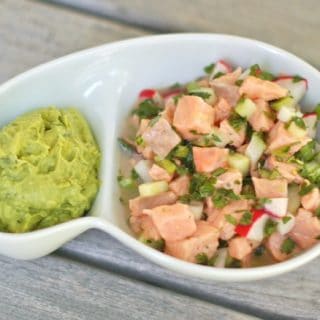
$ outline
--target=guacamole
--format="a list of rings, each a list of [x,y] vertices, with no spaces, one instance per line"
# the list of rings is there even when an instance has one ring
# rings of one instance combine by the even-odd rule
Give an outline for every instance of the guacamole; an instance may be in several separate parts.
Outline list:
[[[100,157],[99,149],[87,122],[76,109],[58,109],[54,107],[50,107],[31,112],[21,116],[0,130],[0,231],[19,233],[47,227],[73,219],[84,215],[91,206],[99,188],[98,172]]]

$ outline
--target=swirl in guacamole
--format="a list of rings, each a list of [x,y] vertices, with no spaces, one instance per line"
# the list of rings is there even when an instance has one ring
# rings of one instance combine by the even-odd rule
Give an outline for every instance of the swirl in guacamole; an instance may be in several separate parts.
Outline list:
[[[58,109],[54,107],[49,107],[24,114],[0,130],[0,231],[17,233],[30,231],[55,225],[84,215],[90,208],[99,188],[98,173],[100,158],[100,151],[88,124],[82,115],[76,109]]]

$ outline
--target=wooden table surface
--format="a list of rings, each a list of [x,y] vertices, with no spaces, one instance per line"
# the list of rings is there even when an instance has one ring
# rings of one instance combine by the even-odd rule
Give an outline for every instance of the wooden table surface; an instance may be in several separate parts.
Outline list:
[[[77,320],[124,319],[262,319],[320,319],[320,259],[288,274],[271,279],[247,283],[231,283],[209,282],[183,277],[153,264],[102,232],[89,231],[67,244],[52,255],[32,261],[18,261],[0,256],[0,320],[32,319],[36,320],[51,319]],[[291,51],[304,58],[316,66],[320,66],[320,42],[318,38],[320,26],[320,4],[318,0],[273,0],[269,1],[251,0],[200,0],[196,1],[170,0],[155,1],[141,0],[55,0],[49,1],[13,0],[0,0],[0,78],[1,82],[31,67],[71,52],[116,40],[157,33],[190,31],[228,33],[246,36],[269,42]]]

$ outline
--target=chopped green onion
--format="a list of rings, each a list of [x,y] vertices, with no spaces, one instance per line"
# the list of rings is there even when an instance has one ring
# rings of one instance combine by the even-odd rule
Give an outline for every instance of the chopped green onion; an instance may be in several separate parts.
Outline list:
[[[225,173],[226,172],[228,171],[224,168],[218,168],[216,169],[212,172],[212,176],[215,177],[217,177]]]
[[[153,248],[154,249],[161,251],[164,251],[165,243],[166,242],[162,239],[157,240],[151,239],[145,239],[143,236],[139,238],[140,241],[145,244]]]
[[[292,252],[296,246],[296,243],[290,238],[286,238],[288,239],[284,240],[281,246],[281,252],[287,254],[287,255],[291,253],[292,253]]]
[[[316,114],[317,116],[317,120],[320,120],[320,104],[318,104],[315,109]]]
[[[237,225],[237,219],[231,215],[229,214],[227,215],[225,215],[225,220],[229,223],[233,225]]]
[[[266,224],[264,228],[264,233],[266,237],[268,237],[273,234],[276,230],[277,229],[277,225],[278,223],[270,219],[266,222]]]
[[[187,157],[189,152],[189,148],[186,146],[182,145],[178,145],[174,150],[172,154],[174,156],[172,157],[181,158],[185,158]]]
[[[245,211],[240,220],[239,224],[242,225],[250,225],[252,222],[253,216],[251,212],[249,211]]]
[[[224,207],[232,201],[241,199],[240,198],[240,197],[233,192],[232,190],[224,189],[220,188],[222,189],[216,189],[212,197],[212,201],[213,201],[215,207],[220,209]]]
[[[316,147],[316,143],[313,139],[313,141],[311,141],[302,147],[295,155],[295,157],[302,161],[307,162],[308,162],[314,159],[315,156],[317,155],[315,147]]]
[[[160,157],[156,156],[155,159],[155,163],[164,169],[170,174],[173,174],[176,170],[177,167],[174,162],[171,161],[167,159],[161,159]]]

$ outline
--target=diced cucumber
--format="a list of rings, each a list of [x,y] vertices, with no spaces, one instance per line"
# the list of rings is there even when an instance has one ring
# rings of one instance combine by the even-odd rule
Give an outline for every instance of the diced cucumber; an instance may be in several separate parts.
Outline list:
[[[249,157],[240,153],[233,153],[235,154],[230,154],[228,157],[228,162],[231,167],[237,169],[241,172],[243,176],[246,176],[248,174],[250,167],[250,161]]]
[[[200,88],[195,88],[191,90],[188,90],[188,94],[198,96],[204,99],[208,104],[212,105],[216,102],[217,98],[215,92],[212,88],[202,87],[198,87]]]
[[[290,184],[288,187],[288,212],[295,214],[299,208],[301,203],[301,198],[299,194],[299,185],[295,184]]]
[[[266,144],[265,143],[259,134],[255,132],[253,134],[246,150],[245,153],[250,159],[251,161],[251,165],[252,165],[256,164],[258,160],[259,160],[263,153],[266,148]]]
[[[279,111],[282,107],[286,106],[287,107],[294,107],[295,103],[295,101],[292,96],[289,96],[282,98],[270,104],[271,108],[275,110],[275,111]]]
[[[168,191],[168,183],[165,181],[159,181],[155,182],[145,183],[138,186],[140,196],[151,196],[164,192]]]
[[[292,121],[287,129],[289,133],[295,137],[299,138],[303,138],[306,134],[306,130],[300,127],[293,121]]]
[[[240,116],[248,119],[253,114],[256,109],[257,108],[255,103],[250,99],[248,98],[243,98],[245,99],[241,99],[237,104],[235,108],[235,112],[239,114]]]
[[[284,106],[278,111],[277,115],[277,119],[283,122],[288,122],[294,117],[297,115],[295,108],[287,106]]]

